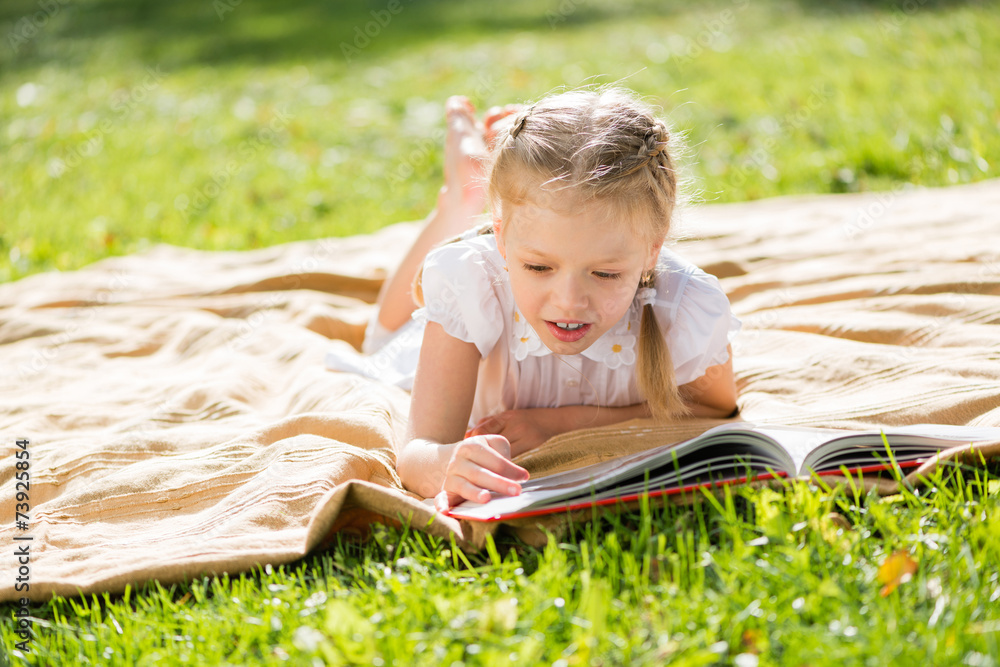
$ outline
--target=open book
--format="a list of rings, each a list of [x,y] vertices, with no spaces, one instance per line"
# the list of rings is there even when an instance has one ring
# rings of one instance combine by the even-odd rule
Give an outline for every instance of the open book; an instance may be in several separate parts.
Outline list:
[[[496,494],[486,503],[465,502],[448,511],[449,515],[457,518],[484,521],[507,520],[635,499],[647,494],[653,496],[684,492],[703,486],[814,474],[865,473],[891,469],[916,467],[942,450],[977,442],[1000,441],[1000,428],[939,425],[898,426],[886,431],[856,431],[735,422],[715,427],[692,439],[569,471],[529,480],[523,484],[521,495],[510,497]]]

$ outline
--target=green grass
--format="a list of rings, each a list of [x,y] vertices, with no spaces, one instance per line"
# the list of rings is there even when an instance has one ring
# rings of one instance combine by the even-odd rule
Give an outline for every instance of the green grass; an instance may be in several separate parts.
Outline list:
[[[690,145],[686,168],[704,201],[738,201],[785,194],[890,189],[905,183],[944,185],[997,177],[1000,151],[1000,16],[996,2],[611,2],[487,3],[409,2],[348,62],[342,50],[389,2],[349,3],[80,0],[63,4],[26,38],[24,19],[42,10],[35,0],[12,0],[0,6],[0,282],[45,270],[71,270],[110,254],[132,253],[159,241],[208,249],[244,249],[301,239],[357,233],[425,215],[441,179],[442,102],[451,93],[467,93],[478,106],[532,99],[563,85],[621,80],[659,104]],[[799,483],[785,492],[742,490],[722,503],[596,518],[538,550],[507,542],[475,556],[416,532],[382,529],[365,545],[344,543],[292,566],[162,588],[155,583],[122,597],[61,598],[36,606],[32,664],[313,664],[317,661],[399,664],[873,664],[996,665],[1000,638],[1000,506],[997,477],[939,479],[931,491],[885,499],[837,495]],[[889,554],[907,548],[920,567],[912,579],[882,598],[876,572]],[[3,644],[13,646],[10,605],[3,607]],[[829,513],[845,515],[854,529],[840,529]]]
[[[132,253],[158,241],[208,249],[242,249],[314,237],[370,231],[394,221],[423,217],[441,180],[442,103],[450,93],[468,93],[479,106],[536,98],[560,86],[620,80],[662,106],[676,131],[685,133],[690,147],[686,172],[705,201],[736,201],[784,194],[889,189],[906,182],[936,186],[995,177],[1000,159],[1000,78],[987,75],[1000,69],[1000,20],[995,2],[838,2],[718,0],[712,3],[517,0],[499,11],[487,3],[404,2],[383,28],[373,22],[389,3],[240,2],[226,11],[233,1],[80,0],[63,4],[49,18],[34,0],[12,0],[0,12],[0,282],[49,269],[70,270],[109,254]],[[375,36],[348,61],[341,44],[356,48],[366,28]]]
[[[36,617],[31,664],[224,665],[228,664],[495,665],[555,664],[796,665],[995,665],[1000,651],[1000,582],[996,560],[1000,549],[1000,480],[984,471],[952,471],[936,476],[930,490],[883,498],[846,491],[833,494],[797,481],[781,491],[745,488],[689,508],[647,508],[620,514],[603,514],[538,550],[504,540],[477,555],[467,555],[445,541],[400,529],[380,528],[366,545],[344,542],[294,565],[164,587],[154,583],[123,595],[60,599],[32,609]],[[885,596],[878,571],[889,555],[905,549],[919,569]],[[11,629],[4,625],[4,643],[13,645]]]

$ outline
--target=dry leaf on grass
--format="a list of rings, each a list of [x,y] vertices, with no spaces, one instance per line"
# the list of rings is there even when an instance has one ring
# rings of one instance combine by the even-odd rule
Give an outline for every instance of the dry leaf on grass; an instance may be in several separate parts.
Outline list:
[[[918,569],[918,563],[912,559],[907,550],[898,550],[885,559],[878,572],[878,580],[884,584],[880,592],[881,597],[889,595],[897,586],[910,580],[912,576]]]

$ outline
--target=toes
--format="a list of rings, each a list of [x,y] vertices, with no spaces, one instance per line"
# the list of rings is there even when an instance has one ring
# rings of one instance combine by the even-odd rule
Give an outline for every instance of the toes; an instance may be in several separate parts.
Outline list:
[[[514,104],[509,104],[503,107],[495,106],[489,109],[485,118],[484,122],[487,128],[498,121],[511,115],[516,113],[522,109],[522,105]]]
[[[446,102],[446,109],[450,110],[455,109],[459,109],[467,106],[470,102],[466,96],[455,95],[449,97]]]
[[[451,119],[457,116],[475,123],[475,109],[470,100],[464,96],[451,96],[447,101],[445,106],[446,116]]]
[[[484,119],[485,135],[487,142],[492,143],[495,138],[500,128],[496,124],[522,110],[522,105],[514,104],[509,104],[503,107],[491,107]]]
[[[483,136],[483,128],[477,121],[474,112],[474,108],[470,101],[465,96],[453,96],[446,101],[446,116],[448,128],[448,133],[446,139],[446,151],[451,157],[452,165],[446,164],[445,168],[447,176],[451,166],[457,163],[453,161],[466,157],[475,157],[483,154],[486,148]]]

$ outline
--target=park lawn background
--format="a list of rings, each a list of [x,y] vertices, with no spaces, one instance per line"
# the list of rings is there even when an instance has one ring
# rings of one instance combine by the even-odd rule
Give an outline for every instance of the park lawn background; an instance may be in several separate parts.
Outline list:
[[[143,0],[7,0],[0,13],[0,281],[44,270],[70,270],[110,254],[132,253],[160,241],[206,249],[243,249],[296,240],[371,231],[391,222],[424,217],[440,184],[443,103],[449,94],[467,93],[478,106],[535,99],[561,86],[621,81],[661,106],[676,132],[687,136],[689,193],[703,202],[736,201],[786,194],[892,189],[907,184],[938,186],[996,177],[1000,156],[1000,52],[999,4],[904,1],[871,3],[723,0],[711,4],[672,2],[505,2],[502,11],[483,3],[417,2],[326,3],[198,0],[165,3]]]
[[[248,249],[296,240],[360,233],[426,214],[440,183],[443,103],[449,94],[466,93],[478,107],[532,99],[563,86],[621,81],[658,105],[689,149],[684,160],[691,199],[706,204],[784,195],[963,184],[997,176],[1000,156],[1000,16],[997,2],[772,2],[740,0],[705,3],[588,1],[482,3],[385,1],[324,3],[243,1],[9,0],[0,11],[0,282],[47,270],[72,270],[98,259],[166,243],[209,249]],[[923,491],[883,499],[795,484],[781,492],[745,489],[692,508],[651,508],[618,516],[601,514],[538,550],[506,542],[474,555],[410,530],[380,529],[366,545],[343,542],[298,564],[164,588],[154,583],[128,594],[36,603],[32,653],[13,659],[36,664],[506,664],[997,664],[1000,639],[1000,519],[997,474],[956,470]],[[894,562],[914,562],[917,572],[889,593],[880,578]],[[14,647],[13,607],[6,605],[1,630],[5,648]]]

